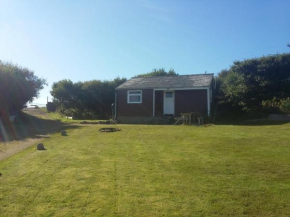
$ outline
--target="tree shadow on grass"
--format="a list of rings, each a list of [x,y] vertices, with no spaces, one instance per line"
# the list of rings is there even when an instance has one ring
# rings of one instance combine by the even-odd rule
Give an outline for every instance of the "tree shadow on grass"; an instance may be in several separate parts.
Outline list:
[[[252,121],[239,124],[242,126],[259,126],[274,125],[282,125],[287,124],[290,122],[288,121],[281,121],[265,120],[259,120],[255,121]]]
[[[282,125],[290,123],[289,121],[277,121],[261,119],[261,120],[242,121],[240,122],[233,122],[227,121],[229,122],[223,121],[225,122],[218,122],[214,124],[216,125],[226,125],[243,126],[259,126],[276,125]]]
[[[44,119],[25,113],[21,112],[17,117],[14,123],[8,121],[0,123],[0,142],[7,142],[15,140],[21,140],[29,138],[44,138],[46,135],[70,129],[80,128],[82,126],[77,126],[70,123],[64,123],[58,120],[54,120]]]

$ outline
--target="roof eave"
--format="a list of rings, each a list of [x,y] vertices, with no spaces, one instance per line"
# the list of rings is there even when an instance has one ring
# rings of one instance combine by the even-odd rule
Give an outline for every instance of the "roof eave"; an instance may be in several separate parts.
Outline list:
[[[210,87],[212,85],[208,84],[210,85],[199,86],[189,87],[142,87],[144,88],[136,87],[118,87],[114,90],[134,90],[141,89],[139,90],[148,89],[152,89],[167,90],[182,89],[186,90],[187,89],[202,89]]]

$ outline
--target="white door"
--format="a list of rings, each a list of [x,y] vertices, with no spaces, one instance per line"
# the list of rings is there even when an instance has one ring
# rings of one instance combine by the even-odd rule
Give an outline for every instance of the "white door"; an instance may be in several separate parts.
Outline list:
[[[164,91],[164,115],[174,115],[174,91]]]

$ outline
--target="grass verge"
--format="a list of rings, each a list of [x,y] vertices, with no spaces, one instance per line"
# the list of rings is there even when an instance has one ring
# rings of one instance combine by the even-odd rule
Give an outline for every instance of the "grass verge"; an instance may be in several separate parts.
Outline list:
[[[0,210],[1,216],[156,216],[290,216],[290,157],[290,124],[266,126],[212,126],[208,127],[170,126],[117,125],[123,131],[112,133],[100,133],[98,129],[105,126],[84,126],[77,129],[69,129],[66,137],[55,134],[43,140],[47,151],[36,151],[35,146],[0,162],[0,172],[4,175],[0,176]]]

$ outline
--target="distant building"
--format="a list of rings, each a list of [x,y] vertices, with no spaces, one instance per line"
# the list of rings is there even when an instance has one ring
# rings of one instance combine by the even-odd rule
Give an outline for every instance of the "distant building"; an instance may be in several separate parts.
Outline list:
[[[196,74],[194,75],[162,76],[148,77],[134,77],[127,81],[123,84],[116,88],[115,105],[115,115],[119,123],[153,123],[157,118],[159,121],[161,117],[166,117],[171,116],[176,117],[180,117],[183,112],[197,112],[203,115],[210,115],[211,110],[213,82],[214,78],[214,74]]]

